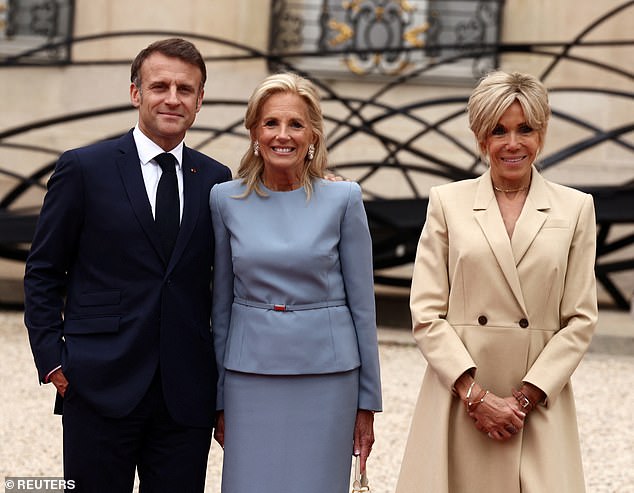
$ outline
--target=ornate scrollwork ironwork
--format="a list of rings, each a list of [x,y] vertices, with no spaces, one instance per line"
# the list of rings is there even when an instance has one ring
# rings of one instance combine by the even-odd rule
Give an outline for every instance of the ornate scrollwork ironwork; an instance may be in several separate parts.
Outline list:
[[[455,59],[452,77],[456,75],[455,66],[462,66],[462,77],[477,78],[496,64],[495,55],[479,53],[476,57],[473,47],[481,47],[485,44],[495,44],[498,40],[502,0],[482,0],[478,1],[448,0],[322,0],[317,17],[317,0],[307,1],[300,5],[288,3],[284,0],[272,0],[277,15],[273,18],[271,51],[288,55],[317,50],[328,56],[330,63],[325,69],[323,59],[306,58],[301,67],[312,72],[323,70],[360,75],[376,74],[388,76],[399,75],[428,63],[438,57],[448,57],[463,54],[470,60]],[[278,40],[288,38],[300,18],[309,29],[305,29],[300,36],[292,36],[293,42],[282,45]]]
[[[352,2],[343,2],[339,12],[326,0],[323,7],[329,24],[320,26],[326,32],[329,39],[328,46],[337,49],[342,49],[346,51],[343,57],[345,64],[352,73],[362,75],[375,71],[389,75],[401,73],[410,65],[410,53],[404,48],[424,45],[424,41],[416,36],[425,32],[427,24],[413,25],[416,8],[407,2],[386,0],[359,0]]]
[[[485,168],[478,158],[470,134],[467,142],[454,129],[467,127],[464,111],[469,89],[456,87],[454,92],[438,96],[428,91],[402,91],[408,82],[429,70],[465,57],[470,62],[493,51],[510,56],[529,53],[548,62],[540,76],[553,96],[553,116],[550,127],[570,128],[571,139],[551,144],[540,160],[544,171],[575,166],[576,158],[599,147],[609,147],[612,159],[618,154],[620,162],[630,162],[634,152],[634,123],[625,105],[634,105],[634,94],[628,87],[621,89],[623,79],[631,85],[634,75],[625,55],[614,61],[597,60],[593,53],[597,46],[617,46],[629,54],[634,46],[633,40],[585,40],[599,30],[609,32],[604,26],[625,10],[634,8],[634,1],[629,1],[605,13],[571,40],[558,43],[498,43],[494,47],[484,46],[478,51],[458,53],[459,45],[452,46],[456,56],[428,57],[427,65],[374,85],[372,94],[345,93],[344,84],[332,84],[318,73],[304,70],[295,63],[300,55],[310,55],[318,59],[330,55],[316,51],[290,54],[260,52],[255,48],[212,37],[179,32],[137,32],[117,33],[110,36],[179,36],[227,47],[235,56],[235,61],[259,58],[277,64],[276,68],[300,71],[313,80],[321,90],[328,132],[328,149],[338,172],[359,182],[362,187],[373,239],[375,278],[378,284],[408,286],[408,273],[389,271],[412,262],[425,215],[429,182],[445,182],[476,176]],[[37,214],[37,207],[27,210],[20,206],[22,197],[42,197],[55,159],[69,144],[59,139],[56,150],[37,145],[37,141],[26,144],[22,137],[26,132],[54,130],[56,125],[130,112],[129,104],[31,122],[24,125],[0,129],[0,147],[39,155],[37,166],[27,172],[10,162],[0,163],[0,173],[6,186],[0,194],[0,258],[24,260]],[[618,307],[627,308],[631,294],[631,282],[624,291],[622,282],[634,269],[634,259],[631,254],[634,238],[634,173],[630,167],[620,167],[603,186],[579,187],[592,194],[595,200],[598,227],[596,273],[600,284]],[[188,132],[188,145],[213,154],[215,142],[223,137],[242,138],[247,147],[250,138],[242,128],[242,118],[226,115],[227,121],[217,121],[223,111],[214,112],[214,123],[207,126],[199,122]],[[559,68],[565,71],[568,63],[590,67],[591,71],[578,70],[580,77],[600,70],[621,85],[605,88],[594,79],[576,80],[573,88],[550,84]],[[591,107],[604,104],[622,109],[621,120],[597,121],[580,105],[556,103],[588,97]],[[246,107],[246,100],[228,100],[221,96],[206,98],[203,105],[217,107]],[[399,180],[398,193],[386,190],[385,185],[393,177]],[[224,62],[233,55],[206,56],[207,63]],[[120,115],[121,131],[125,133],[129,124],[129,115]],[[429,36],[440,24],[432,22],[426,34],[429,43]],[[85,36],[72,42],[96,41],[94,36]],[[39,48],[44,51],[55,46],[44,44]],[[397,125],[405,132],[390,131]],[[83,61],[100,64],[105,60]],[[128,65],[131,60],[117,61]]]
[[[272,1],[271,10],[272,27],[270,34],[270,43],[272,53],[282,53],[296,47],[301,44],[304,24],[302,17],[293,12],[287,8],[286,0]]]
[[[35,47],[45,43],[54,43],[70,37],[74,8],[74,0],[8,0],[2,43],[0,47],[0,57],[22,63],[58,63],[68,61],[69,55],[68,46],[62,43],[45,50],[39,50],[35,53],[29,53],[29,48]],[[16,53],[20,53],[20,58],[15,58]]]

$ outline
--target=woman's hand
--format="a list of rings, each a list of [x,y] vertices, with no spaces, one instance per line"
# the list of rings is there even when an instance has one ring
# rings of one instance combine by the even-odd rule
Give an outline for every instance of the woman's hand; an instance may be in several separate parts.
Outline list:
[[[218,411],[216,417],[216,423],[214,433],[214,438],[223,449],[224,447],[224,411]]]
[[[524,424],[525,413],[520,410],[516,400],[511,396],[503,398],[489,392],[481,403],[476,407],[474,411],[469,412],[469,416],[474,419],[476,428],[481,431],[487,433],[490,438],[500,441],[504,441],[510,439],[523,428]]]
[[[374,414],[372,411],[359,409],[357,413],[354,431],[354,442],[353,447],[354,455],[359,455],[361,472],[366,471],[366,463],[367,459],[370,454],[374,441],[375,441],[373,428]]]

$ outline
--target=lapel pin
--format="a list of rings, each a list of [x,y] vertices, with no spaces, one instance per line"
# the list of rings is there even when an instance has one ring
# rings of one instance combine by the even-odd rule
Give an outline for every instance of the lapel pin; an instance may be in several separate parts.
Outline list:
[[[196,172],[197,174],[197,168],[190,168],[190,172],[195,174]]]

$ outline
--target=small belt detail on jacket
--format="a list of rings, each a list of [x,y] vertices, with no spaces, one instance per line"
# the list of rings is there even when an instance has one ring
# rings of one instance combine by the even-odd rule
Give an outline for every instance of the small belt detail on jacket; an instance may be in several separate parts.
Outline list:
[[[309,310],[330,307],[342,306],[346,305],[346,300],[331,300],[305,304],[292,304],[294,305],[279,304],[263,303],[244,299],[236,297],[234,297],[234,303],[257,308],[283,312]]]

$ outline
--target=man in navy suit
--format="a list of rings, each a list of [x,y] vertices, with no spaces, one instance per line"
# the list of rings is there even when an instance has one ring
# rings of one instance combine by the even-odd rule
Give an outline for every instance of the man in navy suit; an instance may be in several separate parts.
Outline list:
[[[52,383],[58,390],[58,407],[63,409],[64,475],[76,483],[75,492],[132,492],[136,469],[142,492],[203,492],[215,409],[216,368],[210,331],[210,284],[214,244],[208,200],[212,185],[231,179],[230,169],[182,143],[203,101],[206,70],[203,58],[194,45],[180,38],[156,41],[138,54],[131,67],[130,101],[138,110],[138,125],[122,137],[63,153],[50,180],[26,266],[25,283],[25,322],[40,380]],[[165,234],[156,218],[161,177],[176,172],[173,185],[174,242],[166,248]],[[171,165],[164,169],[154,158],[161,153],[170,153]]]

